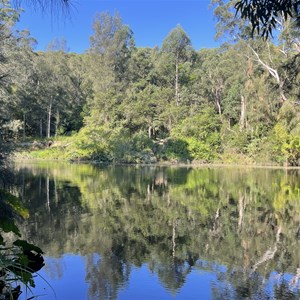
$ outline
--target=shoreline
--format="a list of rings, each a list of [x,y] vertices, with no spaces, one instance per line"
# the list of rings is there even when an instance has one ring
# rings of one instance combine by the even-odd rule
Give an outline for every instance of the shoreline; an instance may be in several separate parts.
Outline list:
[[[8,158],[7,161],[9,162],[16,163],[27,162],[32,163],[45,162],[51,162],[69,164],[85,164],[107,166],[129,166],[152,167],[164,167],[187,168],[236,168],[259,169],[271,169],[294,170],[300,170],[300,166],[288,166],[256,164],[240,164],[232,163],[234,164],[226,163],[196,163],[198,162],[184,163],[180,162],[176,163],[168,161],[163,162],[149,163],[132,163],[110,162],[103,162],[92,160],[76,160],[72,161],[65,159],[49,159],[27,158]]]

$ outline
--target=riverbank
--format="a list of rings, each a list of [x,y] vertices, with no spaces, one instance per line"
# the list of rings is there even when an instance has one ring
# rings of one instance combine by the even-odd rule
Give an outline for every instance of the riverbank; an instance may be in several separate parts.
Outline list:
[[[227,153],[219,154],[216,159],[208,161],[201,161],[188,158],[169,158],[166,156],[162,157],[162,149],[160,149],[156,146],[156,153],[151,149],[146,149],[145,151],[137,152],[132,151],[126,156],[121,157],[120,159],[112,157],[110,159],[106,157],[93,157],[93,155],[87,155],[87,153],[80,153],[76,148],[72,142],[72,138],[67,137],[67,138],[55,140],[51,140],[33,141],[24,143],[20,143],[15,146],[13,151],[8,156],[9,160],[16,161],[65,161],[73,163],[109,164],[124,165],[146,165],[167,166],[190,167],[240,167],[277,168],[282,168],[297,169],[300,167],[294,166],[290,166],[270,161],[257,161],[254,159],[245,155],[236,153],[230,155]]]

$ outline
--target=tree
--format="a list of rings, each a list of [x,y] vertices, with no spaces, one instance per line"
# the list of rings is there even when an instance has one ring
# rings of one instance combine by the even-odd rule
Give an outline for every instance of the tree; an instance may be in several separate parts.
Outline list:
[[[11,8],[10,4],[8,0],[1,0],[0,3],[0,60],[0,87],[5,89],[5,80],[8,76],[8,71],[6,65],[8,59],[9,53],[9,48],[11,43],[14,38],[12,35],[12,29],[19,17],[19,11],[15,10],[16,9]]]
[[[14,34],[13,28],[19,17],[19,11],[11,7],[8,0],[1,0],[0,3],[0,96],[0,135],[4,140],[11,134],[15,135],[21,128],[21,123],[19,120],[15,120],[14,111],[16,109],[16,105],[19,100],[14,96],[16,79],[20,74],[19,70],[24,71],[23,64],[17,59],[23,60],[24,57],[21,53],[20,48],[22,48],[21,43],[27,38],[19,34]],[[19,82],[24,78],[18,78]]]
[[[32,38],[28,30],[23,30],[19,32],[16,32],[14,42],[10,48],[10,58],[8,62],[11,80],[10,89],[10,101],[11,105],[7,105],[11,110],[10,118],[18,120],[22,120],[23,140],[27,134],[26,130],[30,135],[30,122],[28,116],[35,106],[31,100],[31,96],[27,94],[28,89],[33,83],[32,78],[33,80],[36,61],[36,54],[33,49],[36,43],[36,40]]]
[[[89,87],[82,77],[86,75],[86,71],[83,65],[84,63],[81,55],[75,56],[64,51],[64,41],[60,42],[56,42],[48,47],[48,51],[44,53],[39,53],[35,59],[36,63],[35,70],[34,83],[27,87],[25,92],[25,96],[32,97],[32,101],[36,103],[36,109],[32,110],[32,118],[36,122],[33,124],[35,136],[39,130],[42,137],[46,127],[46,136],[49,137],[53,132],[55,135],[79,130],[82,125],[82,118],[81,113],[89,91]]]
[[[217,37],[227,34],[231,40],[234,35],[234,41],[237,42],[244,39],[247,43],[248,47],[251,51],[252,60],[266,70],[276,83],[281,103],[287,100],[284,89],[284,86],[286,79],[284,75],[279,73],[279,66],[289,53],[288,52],[291,48],[290,44],[293,43],[297,45],[297,40],[295,40],[295,35],[284,16],[279,16],[276,20],[276,27],[280,28],[281,34],[279,34],[278,38],[281,42],[278,47],[279,52],[283,54],[282,60],[275,58],[275,52],[270,49],[276,47],[269,42],[264,43],[258,35],[254,36],[254,33],[243,19],[239,18],[234,14],[233,9],[236,6],[234,1],[229,1],[213,0],[213,3],[216,7],[214,12],[218,20],[217,28],[218,30]],[[286,47],[283,41],[289,41],[289,45]]]
[[[236,2],[235,6],[236,10],[240,13],[242,18],[250,21],[252,28],[252,34],[256,31],[264,37],[267,38],[272,35],[272,31],[277,27],[278,23],[278,19],[283,17],[284,20],[291,18],[295,20],[299,27],[300,23],[300,0],[242,0]]]
[[[95,19],[93,25],[94,32],[90,39],[90,48],[88,54],[88,59],[89,71],[87,75],[92,83],[94,93],[88,102],[89,114],[91,118],[85,119],[93,122],[98,125],[107,123],[115,125],[115,121],[121,119],[120,105],[123,101],[124,97],[124,92],[128,85],[128,77],[130,77],[128,70],[128,66],[132,52],[134,48],[134,43],[133,34],[130,28],[122,23],[122,20],[118,13],[112,16],[107,13],[98,14]]]
[[[94,34],[90,38],[90,53],[93,54],[93,58],[97,58],[101,60],[100,64],[103,64],[114,72],[115,80],[122,80],[126,70],[127,64],[131,51],[134,47],[133,33],[129,27],[123,24],[120,16],[117,12],[113,17],[108,13],[101,13],[96,16],[93,25]]]
[[[180,25],[177,25],[168,35],[163,42],[162,51],[171,55],[170,59],[174,63],[175,67],[175,78],[174,82],[175,88],[175,98],[176,104],[178,107],[180,101],[179,86],[179,65],[188,59],[188,56],[191,49],[191,42],[189,38],[186,33]]]

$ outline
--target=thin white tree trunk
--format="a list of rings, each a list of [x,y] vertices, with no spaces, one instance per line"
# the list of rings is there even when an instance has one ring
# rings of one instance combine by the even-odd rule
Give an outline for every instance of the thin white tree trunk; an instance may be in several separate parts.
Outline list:
[[[278,250],[277,245],[279,243],[281,231],[281,226],[279,226],[277,230],[276,237],[276,241],[272,249],[272,247],[271,247],[267,250],[261,258],[255,263],[251,269],[252,269],[252,273],[254,273],[258,267],[266,262],[266,261],[271,260],[274,258],[275,254],[277,251]]]
[[[173,258],[175,258],[176,252],[176,229],[177,221],[176,219],[173,223],[172,238],[172,254]]]
[[[240,192],[239,199],[239,216],[238,227],[239,231],[241,230],[243,222],[244,212],[245,207],[244,206],[244,197]]]
[[[59,127],[60,119],[60,115],[58,109],[56,115],[55,131],[55,138],[57,136],[57,132]]]
[[[26,134],[26,114],[27,113],[23,112],[23,142],[25,140]]]
[[[281,101],[282,102],[286,101],[287,99],[284,93],[283,88],[283,84],[284,84],[279,75],[277,70],[271,67],[263,61],[262,60],[259,55],[253,48],[249,46],[256,58],[256,61],[263,66],[276,81],[279,87],[279,90]]]
[[[51,137],[50,136],[51,123],[52,109],[52,97],[51,95],[48,109],[47,128],[47,138]]]
[[[219,100],[217,100],[216,103],[218,110],[219,115],[223,114],[222,113],[221,106]]]
[[[175,95],[176,105],[179,106],[179,59],[177,54],[175,68],[176,69],[175,72]]]
[[[148,128],[148,136],[150,140],[152,136],[152,128],[150,125]]]
[[[48,175],[46,178],[46,202],[48,203],[46,203],[48,211],[50,212],[50,180]]]
[[[220,101],[222,92],[222,88],[220,86],[216,86],[215,93],[215,100],[214,98],[215,104],[217,107],[219,115],[223,114],[222,113],[221,103]]]
[[[40,120],[40,136],[42,139],[43,135],[43,122],[41,118]]]
[[[245,98],[242,94],[241,96],[241,108],[240,125],[240,131],[244,131],[243,130],[246,126],[245,122],[246,110],[246,105]]]

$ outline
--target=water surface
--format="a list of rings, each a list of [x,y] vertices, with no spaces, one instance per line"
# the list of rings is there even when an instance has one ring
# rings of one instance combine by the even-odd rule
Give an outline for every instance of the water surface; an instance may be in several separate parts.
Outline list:
[[[43,299],[74,300],[89,299],[300,299],[300,170],[233,168],[178,168],[174,167],[102,166],[45,163],[35,164],[19,164],[15,166],[16,181],[13,193],[19,195],[30,212],[30,218],[21,224],[24,237],[44,250],[47,265],[39,272],[42,277],[36,277],[37,288],[32,293]]]

